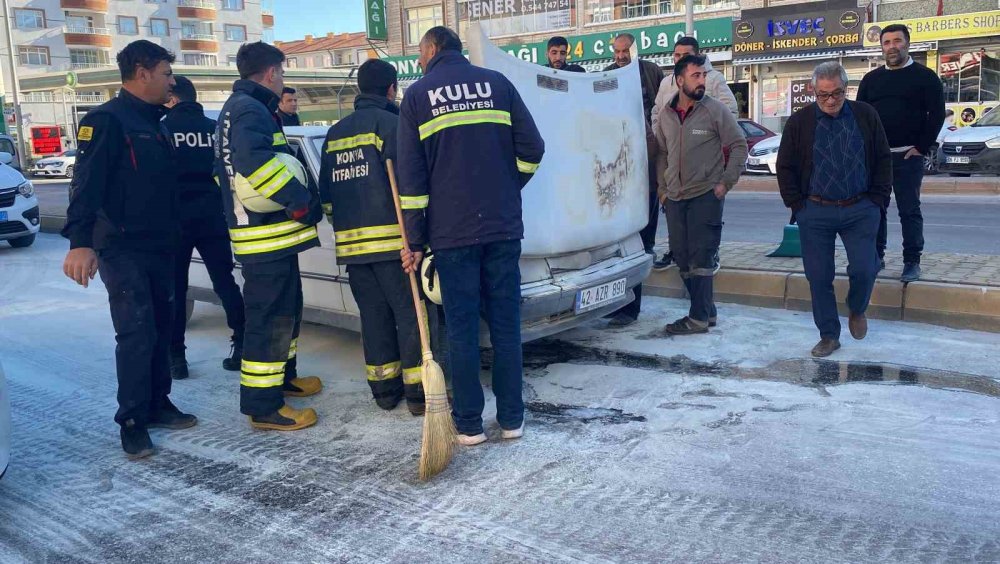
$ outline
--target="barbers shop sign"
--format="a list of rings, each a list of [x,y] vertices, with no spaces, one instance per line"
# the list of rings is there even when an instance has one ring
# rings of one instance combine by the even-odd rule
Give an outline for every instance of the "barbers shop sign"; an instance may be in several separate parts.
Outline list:
[[[780,7],[742,11],[743,19],[733,22],[733,46],[734,58],[752,55],[861,48],[863,25],[867,12],[858,8],[856,0],[828,0]]]

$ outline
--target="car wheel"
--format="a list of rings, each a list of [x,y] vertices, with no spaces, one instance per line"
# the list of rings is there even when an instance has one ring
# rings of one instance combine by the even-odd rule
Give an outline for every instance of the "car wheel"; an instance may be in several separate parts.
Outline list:
[[[24,248],[29,246],[33,244],[36,238],[36,234],[30,234],[30,235],[8,240],[10,245],[15,248]]]
[[[74,171],[74,167],[75,166],[71,165],[66,168],[65,173],[66,178],[71,179],[73,178]]]
[[[925,175],[934,175],[939,173],[937,154],[937,144],[931,146],[924,158],[924,171]]]
[[[949,176],[954,177],[970,177],[972,173],[949,173]]]

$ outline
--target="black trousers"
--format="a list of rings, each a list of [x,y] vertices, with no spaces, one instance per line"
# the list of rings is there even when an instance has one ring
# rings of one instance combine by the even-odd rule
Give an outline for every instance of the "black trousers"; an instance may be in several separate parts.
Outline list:
[[[903,242],[903,257],[905,263],[919,263],[924,246],[923,227],[923,219],[920,203],[920,193],[924,170],[924,160],[919,156],[904,160],[904,153],[893,153],[893,187],[901,225]],[[877,252],[880,258],[884,258],[887,242],[887,222],[888,200],[886,206],[881,209],[881,219],[876,242]]]
[[[171,390],[171,382],[168,357],[173,306],[173,256],[166,252],[146,252],[122,250],[103,250],[98,253],[99,273],[108,293],[111,317],[116,334],[116,359],[119,408],[114,420],[121,425],[132,419],[137,425],[146,425],[151,413],[163,407]]]
[[[408,391],[407,398],[417,399],[415,387],[421,385],[421,368],[422,360],[416,310],[413,305],[409,280],[398,261],[381,261],[367,264],[348,264],[347,269],[351,290],[359,309],[362,327],[362,337],[367,379],[374,397],[397,398],[403,395],[404,385]]]
[[[666,207],[670,249],[691,299],[689,317],[705,324],[717,315],[713,294],[714,271],[721,242],[724,203],[711,190],[700,196],[680,201],[667,200]]]
[[[185,349],[184,340],[186,328],[186,300],[189,283],[189,272],[193,251],[197,249],[204,263],[212,283],[214,291],[219,298],[226,315],[227,324],[237,339],[242,341],[245,323],[244,304],[240,289],[233,276],[234,264],[230,241],[224,218],[220,215],[216,218],[206,218],[196,221],[185,222],[182,226],[182,241],[175,256],[174,321],[171,342],[171,352],[181,352]]]
[[[298,256],[293,255],[276,260],[259,263],[247,263],[243,265],[246,323],[241,371],[240,409],[244,415],[261,416],[273,413],[284,405],[283,384],[296,376],[297,341],[301,322],[303,302]]]

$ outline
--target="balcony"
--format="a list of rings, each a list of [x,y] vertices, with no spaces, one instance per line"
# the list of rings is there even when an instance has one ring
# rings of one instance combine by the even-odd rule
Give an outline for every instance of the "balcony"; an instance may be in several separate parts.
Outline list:
[[[106,28],[77,26],[65,26],[63,30],[65,43],[68,45],[97,47],[104,48],[111,48],[112,44],[112,40],[110,30]]]
[[[214,21],[216,18],[216,10],[215,3],[209,0],[179,0],[178,5],[178,17],[181,19],[190,19]]]
[[[218,40],[214,35],[204,34],[198,34],[188,33],[181,36],[180,43],[181,51],[193,51],[214,53],[218,53]]]
[[[67,10],[76,10],[93,12],[106,13],[108,12],[108,0],[60,0],[60,8]]]
[[[274,28],[274,18],[273,14],[269,13],[262,13],[262,21],[263,27],[268,28]]]
[[[104,68],[109,68],[115,65],[109,62],[71,62],[69,67],[73,70],[86,70]]]

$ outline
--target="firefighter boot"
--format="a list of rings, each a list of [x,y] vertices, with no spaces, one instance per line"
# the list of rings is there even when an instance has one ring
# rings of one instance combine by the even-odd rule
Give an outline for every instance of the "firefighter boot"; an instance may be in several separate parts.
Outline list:
[[[414,384],[404,384],[404,395],[406,399],[408,409],[413,416],[423,416],[425,412],[425,403],[424,392],[421,382]]]
[[[294,397],[306,397],[314,395],[318,393],[322,390],[322,382],[318,377],[312,376],[307,377],[299,377],[293,378],[283,384],[283,391],[285,396]]]
[[[291,431],[303,429],[311,426],[317,423],[318,419],[316,412],[310,408],[299,410],[285,404],[277,411],[269,415],[263,416],[251,416],[250,419],[251,426],[258,429],[268,430]]]
[[[180,380],[188,378],[189,374],[188,367],[186,360],[184,349],[177,351],[172,351],[170,354],[170,370],[171,378],[175,380]]]
[[[223,368],[228,371],[238,371],[241,369],[241,365],[243,345],[243,340],[242,335],[233,335],[231,338],[231,349],[230,356],[223,360]]]
[[[120,432],[122,447],[130,461],[150,456],[154,453],[153,445],[150,438],[147,428],[136,424],[135,420],[129,418],[122,426]]]
[[[403,398],[404,392],[404,388],[401,377],[399,376],[386,380],[369,380],[368,382],[377,405],[384,410],[393,410]]]

